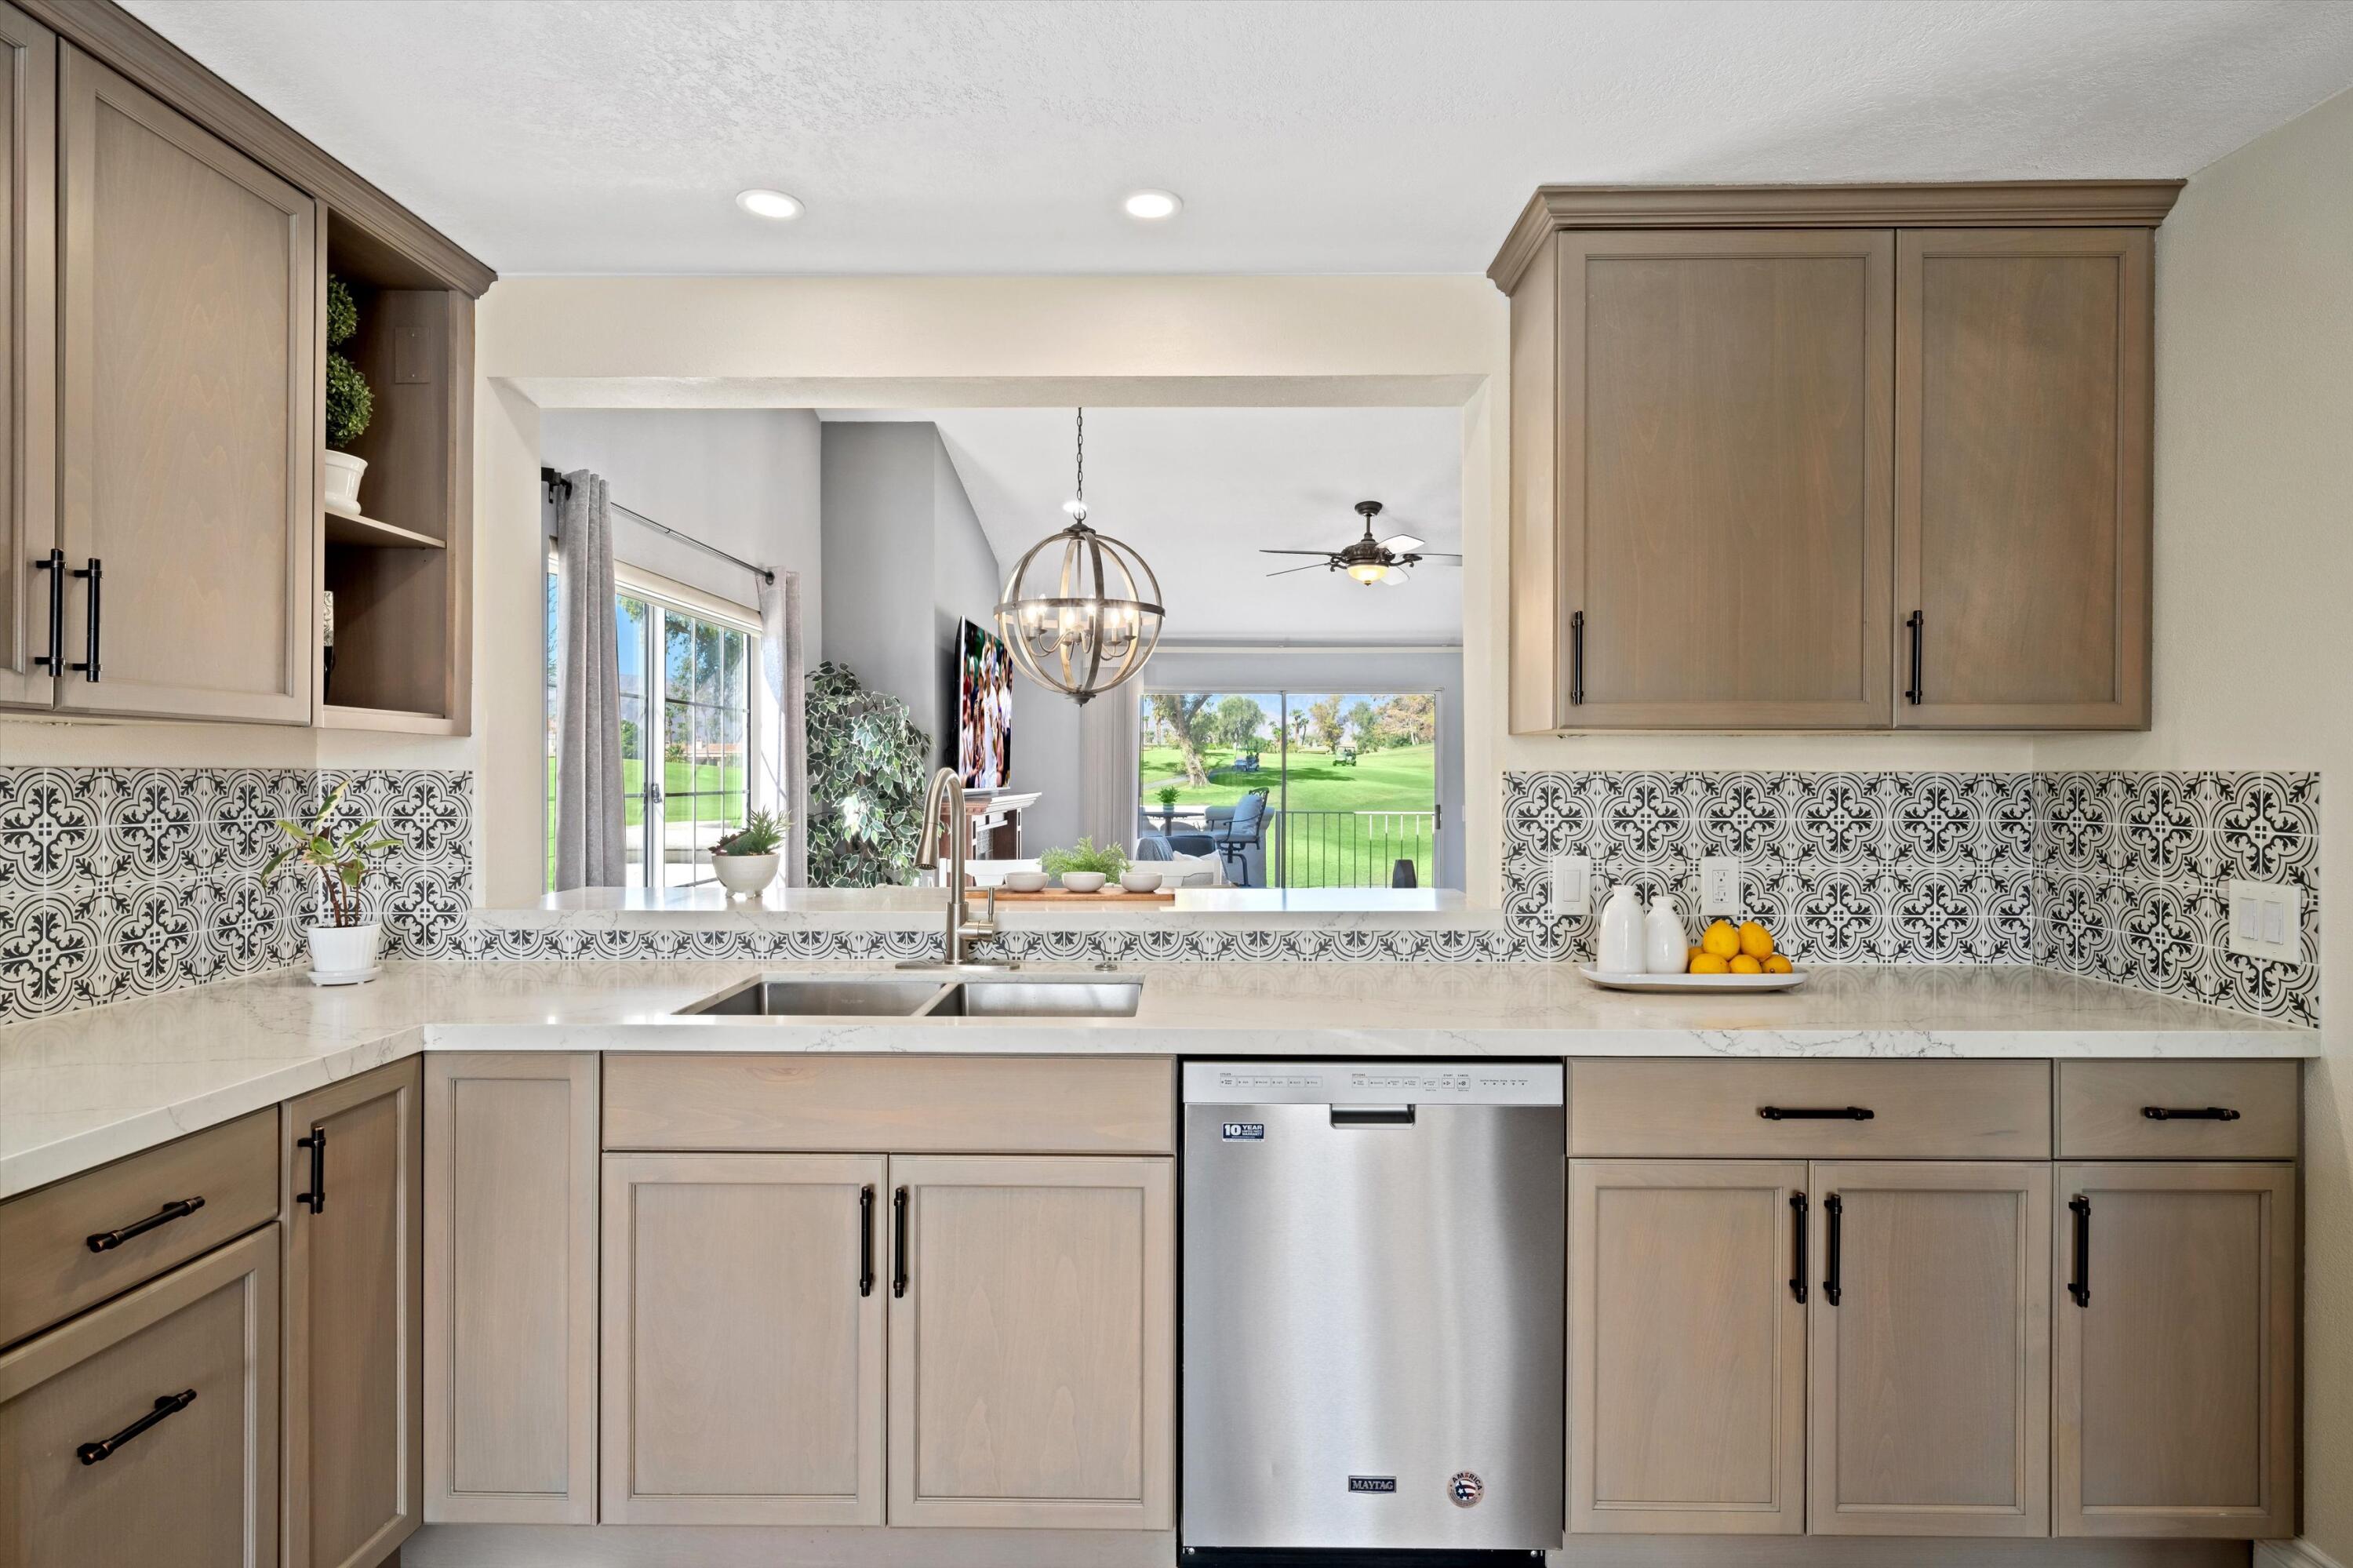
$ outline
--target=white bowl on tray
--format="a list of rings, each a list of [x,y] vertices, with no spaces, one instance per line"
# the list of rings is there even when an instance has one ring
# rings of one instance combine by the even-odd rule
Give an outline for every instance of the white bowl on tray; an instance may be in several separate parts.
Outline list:
[[[1060,879],[1064,891],[1075,894],[1092,894],[1101,892],[1108,879],[1104,873],[1065,872]]]
[[[1030,894],[1043,891],[1050,879],[1046,873],[1039,871],[1010,871],[1004,874],[1001,885],[1006,890],[1017,893]]]
[[[1603,970],[1585,965],[1577,971],[1590,982],[1604,989],[1658,993],[1750,993],[1788,991],[1803,986],[1810,978],[1810,970],[1795,967],[1788,973],[1736,974],[1652,973]]]

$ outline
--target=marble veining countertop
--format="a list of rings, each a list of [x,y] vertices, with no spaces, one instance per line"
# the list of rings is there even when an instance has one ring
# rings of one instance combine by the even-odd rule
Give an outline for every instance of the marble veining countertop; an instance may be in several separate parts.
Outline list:
[[[732,899],[714,883],[681,888],[592,887],[549,894],[525,906],[474,909],[470,917],[477,927],[540,929],[828,930],[933,930],[944,921],[946,892],[939,886],[820,889],[772,887],[755,899]],[[1176,889],[1174,903],[1000,900],[997,917],[1006,930],[1260,929],[1300,926],[1347,930],[1370,929],[1501,930],[1505,921],[1502,909],[1472,909],[1460,891],[1442,889],[1271,889],[1224,887]],[[1001,874],[1000,865],[976,868],[990,877]]]
[[[1145,983],[1135,1016],[1108,1020],[674,1017],[677,1010],[760,974],[891,973],[880,964],[391,962],[371,985],[320,990],[295,969],[0,1027],[0,1199],[423,1050],[688,1051],[1240,1055],[1906,1057],[2308,1057],[2319,1054],[2316,1032],[2025,967],[1819,968],[1808,987],[1786,994],[1694,997],[1602,992],[1565,965],[1182,964],[1121,968]],[[1019,975],[1110,978],[1096,971],[1040,965]]]

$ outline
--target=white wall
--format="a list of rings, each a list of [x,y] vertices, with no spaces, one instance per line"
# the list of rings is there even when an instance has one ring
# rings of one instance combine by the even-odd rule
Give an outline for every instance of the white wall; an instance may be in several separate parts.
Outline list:
[[[2337,97],[2194,176],[2158,236],[2155,727],[2144,735],[2045,740],[2034,751],[2044,767],[2317,768],[2323,772],[2322,974],[2325,1058],[2309,1068],[2306,1106],[2306,1535],[2340,1563],[2353,1563],[2353,710],[2344,694],[2353,588],[2353,92]]]

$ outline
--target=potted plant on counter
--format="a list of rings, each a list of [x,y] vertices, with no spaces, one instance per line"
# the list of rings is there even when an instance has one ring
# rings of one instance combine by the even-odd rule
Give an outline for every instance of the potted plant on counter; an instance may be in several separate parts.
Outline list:
[[[1097,848],[1089,837],[1083,837],[1072,847],[1050,849],[1039,857],[1040,869],[1058,877],[1064,890],[1075,893],[1099,893],[1107,881],[1123,874],[1128,863],[1126,853],[1115,844]]]
[[[348,781],[336,787],[309,824],[280,819],[276,825],[291,842],[267,863],[260,876],[266,883],[290,862],[319,875],[332,923],[306,928],[314,985],[356,984],[376,978],[381,924],[364,919],[360,888],[366,874],[365,856],[398,846],[398,841],[382,836],[379,819],[370,818],[338,837],[327,825],[350,786]]]
[[[712,869],[732,897],[757,896],[776,876],[780,861],[779,847],[786,831],[776,815],[765,810],[752,811],[744,825],[720,840],[711,850]]]

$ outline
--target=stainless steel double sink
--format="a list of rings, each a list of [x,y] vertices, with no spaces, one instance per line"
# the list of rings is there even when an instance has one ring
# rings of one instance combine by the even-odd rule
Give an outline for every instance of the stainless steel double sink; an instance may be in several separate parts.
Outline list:
[[[923,978],[895,975],[871,979],[849,976],[754,979],[681,1010],[681,1014],[772,1018],[857,1017],[936,1018],[1132,1018],[1137,1011],[1143,981],[1130,979],[982,978]]]

